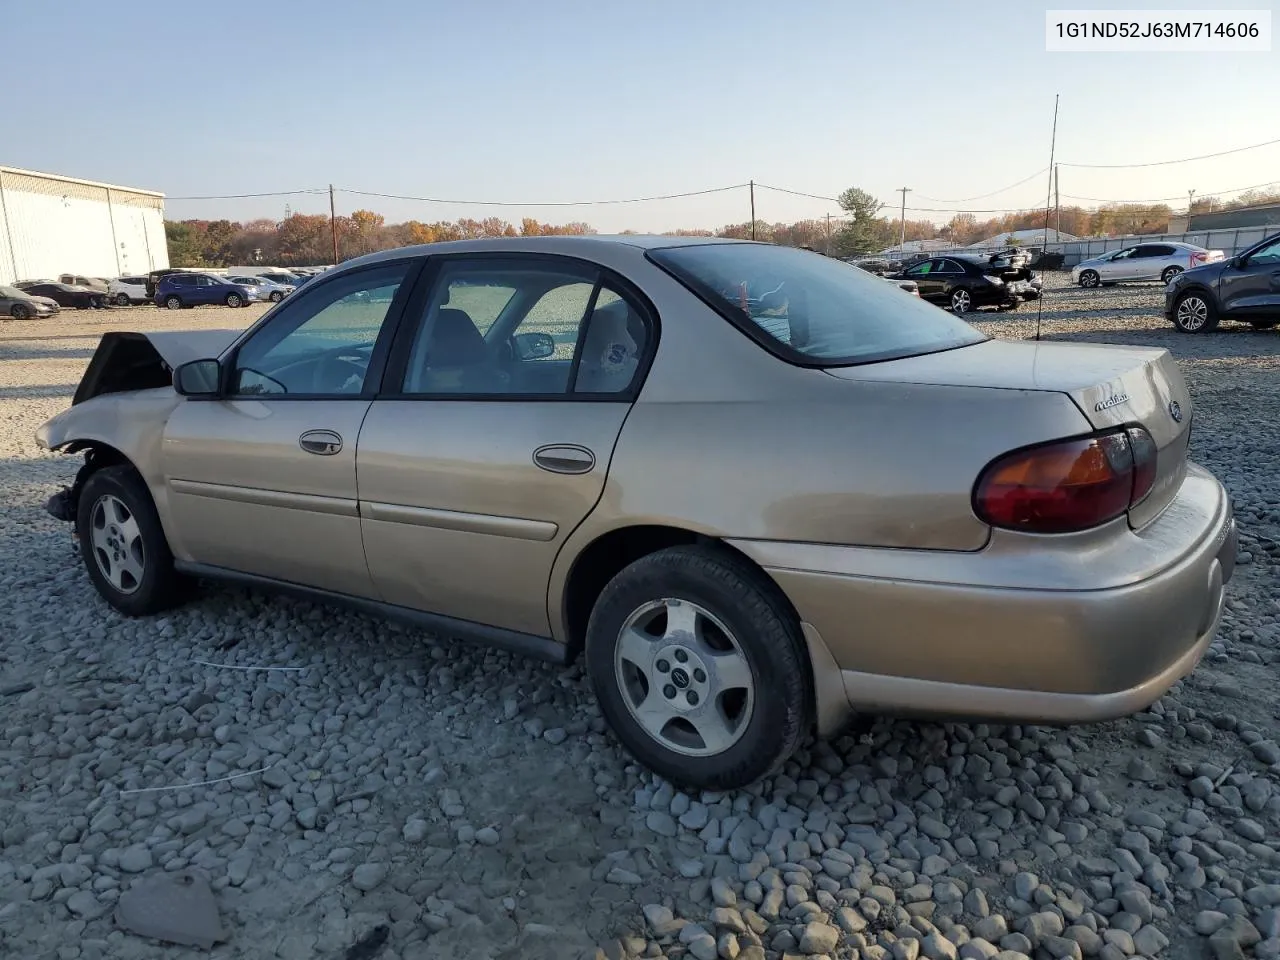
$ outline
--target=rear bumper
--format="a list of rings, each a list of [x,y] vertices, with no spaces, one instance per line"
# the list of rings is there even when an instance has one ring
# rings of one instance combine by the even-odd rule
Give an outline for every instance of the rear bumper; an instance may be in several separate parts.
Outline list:
[[[1229,498],[1217,479],[1193,465],[1180,493],[1158,519],[1139,531],[1130,531],[1125,520],[1093,534],[1028,542],[994,535],[988,547],[973,553],[889,550],[748,541],[730,541],[762,565],[787,593],[804,623],[811,651],[819,642],[839,674],[844,703],[831,703],[837,687],[828,675],[818,682],[823,734],[832,734],[853,711],[932,717],[1057,724],[1094,722],[1132,714],[1151,704],[1197,665],[1217,630],[1224,601],[1224,586],[1234,570],[1238,536]]]

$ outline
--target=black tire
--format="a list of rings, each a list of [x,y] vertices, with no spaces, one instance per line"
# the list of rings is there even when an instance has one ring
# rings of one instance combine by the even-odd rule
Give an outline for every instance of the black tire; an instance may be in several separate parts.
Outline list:
[[[657,551],[630,564],[614,577],[598,597],[589,620],[586,642],[586,667],[604,718],[628,751],[649,769],[681,787],[716,790],[738,789],[773,773],[788,760],[812,725],[814,711],[807,654],[799,624],[779,589],[765,576],[727,551],[705,547],[674,547]],[[622,628],[633,614],[649,603],[668,598],[696,604],[720,620],[733,636],[751,671],[754,704],[737,739],[717,755],[689,756],[663,745],[634,719],[614,663]]]
[[[116,296],[115,301],[118,306],[127,307],[131,305],[131,300],[127,293],[121,293]]]
[[[1176,266],[1168,266],[1161,274],[1160,278],[1162,283],[1166,285],[1176,276],[1183,272],[1183,268]]]
[[[1173,321],[1175,327],[1184,333],[1193,334],[1210,333],[1217,329],[1220,320],[1215,304],[1210,296],[1198,290],[1192,290],[1183,294],[1175,303]]]
[[[279,291],[275,291],[270,294],[270,298],[271,302],[278,303],[283,299],[283,293]]]
[[[31,314],[29,307],[22,303],[16,303],[11,306],[10,313],[13,319],[18,320],[24,320],[29,318]]]
[[[233,293],[228,293],[225,299],[226,306],[233,308],[238,308],[244,305],[243,299],[240,295]]]
[[[1078,282],[1081,287],[1088,288],[1095,288],[1100,286],[1100,276],[1096,271],[1090,270],[1081,271]]]
[[[175,295],[170,295],[164,299],[164,305],[167,309],[174,310],[178,310],[182,308],[183,304],[180,298]]]
[[[82,489],[79,497],[76,523],[82,558],[90,579],[99,593],[110,605],[127,616],[135,617],[151,615],[175,606],[189,597],[191,581],[174,569],[173,558],[150,494],[140,475],[129,464],[102,468],[91,474]],[[132,582],[137,585],[127,592],[114,585],[103,570],[93,538],[95,523],[107,519],[97,510],[104,497],[111,497],[124,506],[135,521],[141,544],[141,577]]]
[[[971,291],[966,288],[961,287],[952,291],[949,300],[949,307],[952,312],[958,315],[963,315],[968,313],[975,309],[973,302],[973,295]]]

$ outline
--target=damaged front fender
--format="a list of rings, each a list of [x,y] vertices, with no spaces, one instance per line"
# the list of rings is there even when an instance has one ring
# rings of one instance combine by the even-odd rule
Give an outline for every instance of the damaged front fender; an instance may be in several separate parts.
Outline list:
[[[241,331],[233,330],[200,330],[144,333],[132,332],[110,332],[103,335],[72,400],[73,407],[103,394],[172,387],[172,371],[178,366],[192,360],[218,357],[235,339]]]

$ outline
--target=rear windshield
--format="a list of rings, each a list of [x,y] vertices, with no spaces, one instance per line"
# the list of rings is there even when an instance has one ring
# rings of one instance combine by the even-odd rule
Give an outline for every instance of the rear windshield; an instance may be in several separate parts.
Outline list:
[[[729,243],[692,245],[655,249],[649,254],[652,259],[777,356],[808,366],[843,366],[931,353],[981,342],[988,338],[952,314],[850,264],[813,252],[767,244]]]

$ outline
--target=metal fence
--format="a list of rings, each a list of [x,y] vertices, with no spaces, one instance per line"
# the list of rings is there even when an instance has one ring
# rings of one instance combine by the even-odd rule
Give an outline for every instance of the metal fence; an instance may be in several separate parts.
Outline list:
[[[1080,262],[1110,251],[1152,242],[1181,242],[1216,250],[1222,250],[1225,256],[1235,255],[1267,237],[1280,231],[1280,223],[1229,229],[1192,231],[1188,233],[1089,238],[1044,244],[1031,242],[1024,245],[1031,249],[1044,249],[1046,253],[1063,253],[1064,267],[1069,268]],[[962,248],[967,252],[984,253],[1008,248],[1008,244]]]

